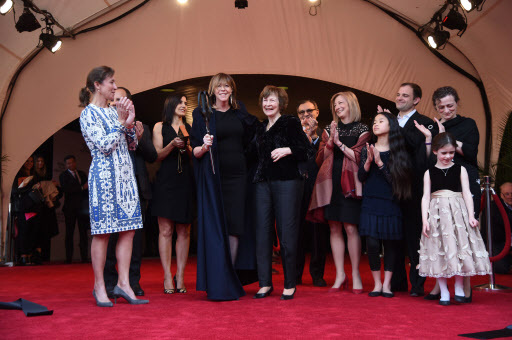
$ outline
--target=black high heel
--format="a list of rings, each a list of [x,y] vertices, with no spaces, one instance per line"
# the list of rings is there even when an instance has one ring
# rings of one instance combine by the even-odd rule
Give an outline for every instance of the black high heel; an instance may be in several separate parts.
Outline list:
[[[295,288],[294,292],[290,295],[288,295],[282,294],[280,299],[283,300],[289,300],[293,299],[297,289]]]
[[[116,304],[117,302],[117,298],[120,297],[124,298],[129,304],[139,305],[142,304],[148,304],[150,300],[137,299],[133,299],[123,290],[118,286],[117,285],[114,287],[113,294],[115,301]]]
[[[97,296],[96,298],[95,289],[94,291],[93,289],[92,294],[96,301],[97,306],[100,307],[113,307],[113,303],[110,301],[106,302],[102,302],[98,301]]]
[[[174,281],[174,285],[176,289],[176,292],[179,293],[185,293],[187,292],[186,288],[178,288],[177,284],[176,275],[175,275],[173,279]]]
[[[271,286],[269,290],[267,292],[263,293],[257,293],[252,297],[255,299],[259,299],[264,298],[270,296],[270,295],[273,291],[273,286]]]

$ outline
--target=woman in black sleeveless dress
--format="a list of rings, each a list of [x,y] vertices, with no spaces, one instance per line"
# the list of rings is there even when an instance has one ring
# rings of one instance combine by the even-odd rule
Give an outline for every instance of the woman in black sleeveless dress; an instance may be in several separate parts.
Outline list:
[[[184,120],[187,109],[187,100],[185,96],[174,95],[167,98],[164,105],[163,121],[155,124],[153,135],[153,142],[158,154],[158,160],[162,160],[155,184],[155,189],[152,206],[152,215],[158,217],[159,231],[159,250],[164,273],[164,293],[171,294],[175,292],[182,293],[186,292],[184,284],[184,271],[188,255],[190,240],[190,226],[193,219],[194,191],[195,192],[190,156],[191,150],[187,138],[191,128]],[[177,259],[177,272],[173,283],[171,268],[172,246],[172,236],[175,228],[177,233],[176,249]]]

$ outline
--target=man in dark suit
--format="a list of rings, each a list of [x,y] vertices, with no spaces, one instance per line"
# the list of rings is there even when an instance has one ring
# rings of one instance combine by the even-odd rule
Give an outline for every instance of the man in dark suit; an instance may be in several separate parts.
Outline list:
[[[428,167],[427,148],[430,144],[431,140],[426,141],[425,137],[416,126],[415,122],[431,130],[433,137],[437,132],[436,125],[434,121],[416,111],[416,105],[420,102],[422,95],[422,89],[415,83],[402,83],[397,92],[395,102],[399,112],[397,117],[412,164],[411,174],[412,178],[412,197],[401,202],[403,221],[404,239],[410,264],[409,278],[411,285],[410,295],[414,297],[423,296],[425,278],[419,276],[417,266],[419,262],[419,246],[422,228],[421,201],[423,193],[423,176]],[[399,256],[395,264],[391,284],[392,291],[408,291],[407,276],[405,269],[405,256]]]
[[[88,202],[88,180],[85,173],[76,169],[76,159],[74,155],[69,155],[64,158],[67,170],[61,173],[59,177],[60,185],[64,195],[64,204],[62,210],[65,217],[66,233],[65,237],[66,259],[66,263],[71,263],[73,256],[73,245],[75,224],[78,222],[80,240],[79,244],[80,248],[81,262],[88,262],[88,239],[87,230],[89,229]]]
[[[323,277],[329,238],[329,229],[327,225],[308,222],[305,218],[309,205],[313,189],[319,169],[314,158],[308,162],[308,176],[305,183],[301,211],[301,223],[299,231],[297,258],[297,283],[301,285],[303,271],[305,264],[305,256],[308,243],[311,245],[311,256],[309,270],[314,286],[323,287],[327,285]],[[297,107],[297,114],[301,122],[305,132],[308,136],[314,149],[317,153],[320,143],[320,138],[317,132],[318,126],[317,118],[319,114],[318,105],[312,100],[302,100]]]
[[[151,132],[148,126],[136,120],[136,133],[138,140],[138,148],[134,151],[130,151],[130,155],[132,160],[138,187],[142,217],[145,224],[146,220],[145,216],[149,200],[152,198],[152,194],[151,189],[148,172],[146,166],[146,162],[154,162],[157,158],[157,153],[152,142]],[[139,283],[141,276],[140,271],[142,256],[142,235],[143,229],[136,229],[133,241],[132,255],[130,264],[129,277],[130,285],[136,296],[144,296],[144,292]],[[116,269],[116,260],[115,251],[118,238],[118,234],[116,233],[110,236],[107,252],[107,256],[104,271],[104,277],[107,294],[109,297],[113,296],[113,290],[118,281],[118,277]],[[128,89],[122,87],[118,87],[115,92],[114,101],[111,105],[115,105],[122,97],[126,97],[131,100],[131,94]]]

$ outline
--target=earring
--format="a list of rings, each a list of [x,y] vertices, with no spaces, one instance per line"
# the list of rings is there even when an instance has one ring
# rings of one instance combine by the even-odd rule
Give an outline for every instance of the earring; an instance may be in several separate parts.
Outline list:
[[[229,101],[231,106],[233,106],[232,100],[233,102],[232,95],[230,95]]]

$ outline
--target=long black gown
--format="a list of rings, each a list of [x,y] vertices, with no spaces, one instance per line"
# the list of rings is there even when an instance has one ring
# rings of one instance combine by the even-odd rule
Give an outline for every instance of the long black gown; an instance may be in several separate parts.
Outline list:
[[[188,152],[180,152],[179,148],[174,148],[162,162],[157,175],[152,203],[152,215],[167,218],[177,223],[188,224],[193,221],[195,191],[191,160]],[[168,145],[172,140],[178,136],[173,127],[169,124],[163,122],[162,127],[163,146]],[[185,123],[186,128],[190,133],[191,127]]]

